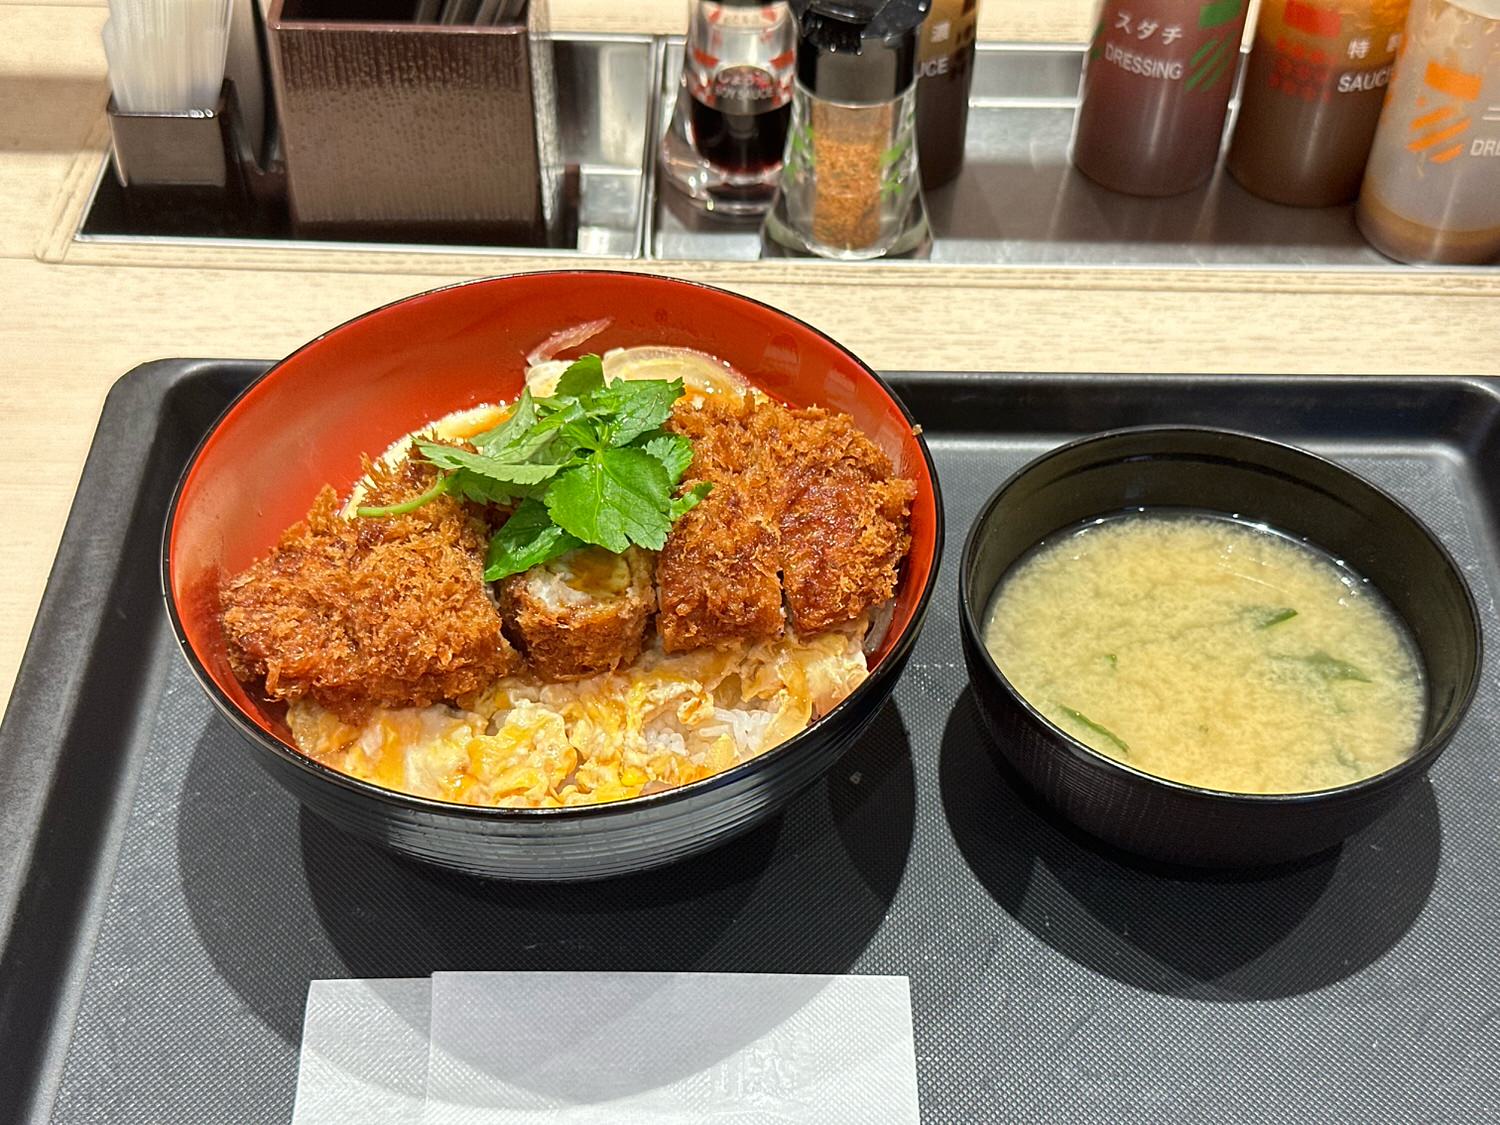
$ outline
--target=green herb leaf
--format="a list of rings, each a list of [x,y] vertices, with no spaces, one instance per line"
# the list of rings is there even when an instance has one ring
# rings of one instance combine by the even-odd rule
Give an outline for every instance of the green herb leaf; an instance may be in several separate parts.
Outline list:
[[[467,470],[459,470],[448,475],[450,493],[477,504],[509,504],[525,493],[521,487],[493,480]]]
[[[500,454],[504,459],[512,461],[544,461],[550,463],[565,464],[577,452],[578,444],[563,436],[563,431],[571,424],[585,419],[585,412],[575,400],[566,400],[558,404],[552,400],[538,400],[538,419],[530,431],[510,443]]]
[[[441,487],[476,503],[522,503],[492,540],[485,575],[491,581],[529,568],[579,546],[593,543],[619,554],[633,544],[660,551],[674,521],[708,494],[709,484],[698,484],[678,498],[671,495],[692,462],[692,442],[662,429],[683,389],[681,380],[618,380],[606,384],[600,357],[591,354],[570,364],[553,395],[539,399],[524,391],[503,423],[471,439],[472,449],[423,438],[414,443],[421,457],[447,473]]]
[[[485,581],[496,581],[517,573],[521,573],[582,545],[581,541],[570,535],[554,523],[545,506],[539,500],[527,498],[493,537],[490,542],[484,575]]]
[[[420,440],[415,444],[426,460],[442,468],[454,470],[463,469],[501,483],[525,486],[540,484],[556,475],[566,465],[512,461],[471,451],[457,447]]]
[[[601,357],[591,354],[582,357],[571,364],[560,378],[554,392],[554,398],[581,398],[604,387],[604,378]]]
[[[569,444],[575,451],[579,449],[596,452],[609,447],[609,443],[600,433],[598,427],[586,417],[580,417],[565,422],[560,426],[558,431],[560,439]]]
[[[1129,756],[1129,747],[1122,739],[1106,727],[1096,722],[1077,710],[1061,704],[1057,704],[1058,708],[1070,719],[1105,738],[1115,745],[1124,756]]]
[[[1292,608],[1252,607],[1247,613],[1254,623],[1256,628],[1262,630],[1271,628],[1298,616],[1298,612]]]
[[[523,440],[537,421],[537,407],[529,389],[524,389],[507,419],[497,426],[474,437],[471,443],[482,453],[494,456]]]
[[[709,482],[698,482],[680,496],[673,499],[670,503],[668,511],[669,519],[674,522],[698,504],[710,493],[713,485]]]
[[[385,518],[409,513],[423,506],[450,490],[452,478],[446,475],[440,475],[438,479],[430,488],[407,500],[395,504],[383,506],[360,506],[355,509],[355,515],[361,518]]]
[[[616,380],[589,395],[584,405],[592,416],[606,420],[612,445],[624,446],[644,434],[657,429],[670,417],[673,406],[683,392],[683,381],[678,380]]]
[[[642,436],[633,445],[659,460],[667,470],[670,484],[676,487],[691,464],[693,453],[691,440],[681,435],[658,430]]]
[[[631,543],[653,550],[660,550],[672,525],[667,513],[671,492],[667,472],[661,462],[643,451],[634,449],[609,449],[590,457],[587,461],[560,474],[547,488],[544,500],[554,522],[578,539],[605,547],[615,553],[623,553]]]

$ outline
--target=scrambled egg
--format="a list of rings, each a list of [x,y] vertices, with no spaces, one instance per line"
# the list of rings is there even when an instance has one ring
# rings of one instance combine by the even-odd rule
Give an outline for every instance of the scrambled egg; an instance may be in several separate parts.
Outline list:
[[[865,617],[806,639],[793,635],[732,647],[666,655],[654,644],[629,668],[574,683],[542,684],[523,677],[507,677],[453,707],[377,709],[364,724],[352,727],[310,700],[291,704],[288,717],[296,745],[311,757],[337,770],[384,787],[434,799],[485,806],[555,807],[621,800],[679,786],[719,773],[785,742],[850,694],[869,674],[862,645],[870,620]]]

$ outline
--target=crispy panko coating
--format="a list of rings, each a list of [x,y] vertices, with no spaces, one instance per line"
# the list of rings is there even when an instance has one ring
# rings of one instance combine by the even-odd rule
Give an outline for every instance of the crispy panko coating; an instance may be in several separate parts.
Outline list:
[[[835,466],[813,480],[792,500],[782,518],[782,573],[788,612],[799,635],[809,635],[851,619],[894,596],[899,566],[910,547],[909,512],[914,490],[912,482],[899,479],[873,480],[846,466]]]
[[[309,697],[346,720],[359,722],[372,706],[425,706],[477,690],[519,666],[519,657],[503,635],[500,613],[485,591],[482,572],[489,534],[484,522],[459,501],[445,495],[411,513],[385,518],[342,519],[334,490],[324,487],[305,521],[287,530],[272,553],[227,581],[222,591],[222,620],[230,664],[237,678],[252,682],[263,678],[270,698],[293,700]],[[395,504],[428,488],[435,478],[432,467],[408,461],[396,468],[375,467],[363,504]]]
[[[694,458],[685,480],[713,482],[712,493],[674,526],[658,562],[659,628],[666,651],[680,651],[725,641],[778,635],[783,630],[783,591],[793,627],[803,636],[851,619],[894,595],[900,563],[910,547],[909,514],[915,483],[894,476],[889,458],[844,415],[815,408],[790,409],[757,395],[738,400],[725,396],[678,404],[668,427],[694,441]]]
[[[676,522],[658,559],[658,630],[666,652],[679,652],[728,641],[777,636],[783,631],[784,621],[778,566],[780,539],[778,513],[765,495],[733,479],[721,477],[708,497]]]
[[[533,670],[541,679],[553,682],[574,681],[629,666],[640,653],[647,621],[655,605],[651,556],[633,547],[619,557],[593,546],[571,552],[551,562],[505,579],[499,586],[499,605],[507,636],[522,650]]]

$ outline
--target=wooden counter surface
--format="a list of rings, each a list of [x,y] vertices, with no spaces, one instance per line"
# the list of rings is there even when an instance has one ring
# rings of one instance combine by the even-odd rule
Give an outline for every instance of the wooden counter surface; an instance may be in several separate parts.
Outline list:
[[[557,261],[455,255],[87,246],[70,242],[85,196],[103,158],[104,59],[99,34],[106,8],[92,0],[27,3],[0,0],[0,350],[6,369],[0,379],[0,501],[8,531],[0,546],[0,703],[7,699],[104,395],[116,377],[145,360],[175,356],[275,357],[364,309],[458,278],[549,267]],[[872,265],[665,263],[648,268],[723,285],[780,306],[831,333],[879,368],[1187,372],[1345,372],[1500,373],[1500,271],[1488,277],[1425,270],[1384,276],[1330,273],[909,269]],[[1088,37],[1092,0],[983,0],[982,38],[1074,42]],[[556,28],[662,33],[682,30],[687,0],[551,0]]]

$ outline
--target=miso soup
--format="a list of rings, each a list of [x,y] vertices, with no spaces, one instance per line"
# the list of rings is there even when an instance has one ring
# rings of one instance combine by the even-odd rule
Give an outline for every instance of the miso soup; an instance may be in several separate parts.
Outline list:
[[[1411,755],[1420,741],[1426,703],[1422,669],[1403,627],[1373,586],[1325,554],[1274,530],[1203,512],[1150,511],[1100,519],[1052,537],[1020,560],[1002,580],[986,616],[985,644],[1003,672],[1024,698],[1056,725],[1099,752],[1164,778],[1215,790],[1249,793],[1292,793],[1337,787],[1382,772]]]

